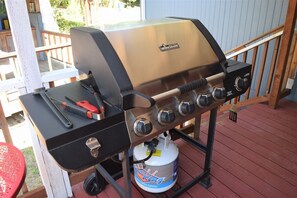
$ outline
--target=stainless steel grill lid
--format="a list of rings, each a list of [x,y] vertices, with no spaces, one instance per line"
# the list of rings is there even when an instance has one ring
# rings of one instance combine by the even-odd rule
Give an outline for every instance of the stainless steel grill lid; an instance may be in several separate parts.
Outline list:
[[[215,65],[216,69],[212,69],[212,75],[223,71],[222,64],[225,60],[225,56],[216,42],[204,26],[197,20],[166,18],[166,19],[135,22],[107,26],[99,28],[73,28],[71,31],[71,37],[76,68],[87,74],[91,71],[103,95],[109,98],[110,102],[115,105],[123,106],[123,97],[130,91],[147,83],[170,76],[197,68],[209,65]]]
[[[218,59],[212,48],[207,40],[195,25],[194,23],[188,20],[167,19],[157,21],[141,22],[133,25],[128,28],[119,26],[118,28],[104,28],[103,31],[112,45],[120,59],[132,83],[133,87],[136,87],[151,81],[184,71],[192,69],[200,66],[213,64],[218,62]]]

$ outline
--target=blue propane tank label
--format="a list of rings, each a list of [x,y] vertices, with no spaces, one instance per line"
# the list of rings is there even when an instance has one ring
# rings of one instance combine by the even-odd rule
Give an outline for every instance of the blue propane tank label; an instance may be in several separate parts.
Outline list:
[[[151,166],[146,164],[145,167],[141,163],[137,164],[134,164],[134,175],[135,179],[139,185],[141,187],[145,187],[149,192],[151,187],[152,191],[154,191],[161,188],[163,189],[170,186],[171,188],[174,183],[175,183],[177,179],[178,167],[178,158],[177,158],[171,163],[166,165],[158,166]],[[167,190],[170,188],[166,189]]]

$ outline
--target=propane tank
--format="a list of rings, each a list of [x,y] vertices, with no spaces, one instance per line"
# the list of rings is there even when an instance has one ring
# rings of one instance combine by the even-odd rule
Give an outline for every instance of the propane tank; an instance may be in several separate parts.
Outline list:
[[[134,146],[133,154],[134,162],[138,162],[133,164],[134,170],[134,177],[136,182],[139,187],[148,192],[155,193],[159,193],[164,192],[168,190],[173,187],[177,180],[178,162],[178,149],[175,143],[171,139],[169,132],[167,131],[157,137],[158,143],[156,147],[155,146],[155,151],[150,158],[145,161],[141,161],[144,159],[149,157],[150,152],[149,148],[152,147],[147,143],[143,143],[135,147]]]

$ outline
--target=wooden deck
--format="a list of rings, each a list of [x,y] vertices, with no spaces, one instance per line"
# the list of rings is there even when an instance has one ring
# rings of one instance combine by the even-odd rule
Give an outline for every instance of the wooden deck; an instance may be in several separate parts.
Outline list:
[[[211,176],[212,186],[208,189],[203,188],[201,185],[197,184],[180,197],[270,197],[297,197],[297,104],[286,100],[282,100],[278,109],[276,110],[269,109],[266,104],[257,104],[244,109],[238,112],[238,119],[237,123],[230,121],[226,112],[218,116],[212,162]],[[204,155],[182,140],[176,140],[180,151],[179,160],[179,172],[178,185],[182,185],[191,180],[192,176],[198,175],[202,170],[204,159]],[[74,196],[79,198],[90,197],[85,194],[81,182],[73,187]],[[133,183],[133,197],[154,197],[154,195],[145,192],[141,190]],[[97,197],[118,197],[114,189],[109,185],[104,192],[100,193]],[[202,141],[206,141],[207,129],[206,124],[202,124],[202,129],[200,135]],[[118,183],[123,184],[123,180],[121,178]]]

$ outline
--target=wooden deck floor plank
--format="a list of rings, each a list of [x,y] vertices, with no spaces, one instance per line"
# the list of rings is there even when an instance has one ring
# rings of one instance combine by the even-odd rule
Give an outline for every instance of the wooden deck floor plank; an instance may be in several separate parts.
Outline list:
[[[296,154],[297,154],[297,145],[291,143],[284,139],[274,135],[269,132],[266,131],[249,123],[244,120],[238,119],[236,126],[237,125],[243,128],[244,128],[252,133],[256,134],[259,138],[268,140],[277,145],[281,149],[285,149]],[[223,127],[225,124],[225,122],[222,122]],[[231,122],[228,120],[227,120],[226,122]],[[233,126],[235,124],[234,122]],[[221,124],[220,122],[219,124]]]
[[[182,186],[186,184],[192,180],[194,178],[186,172],[181,168],[182,166],[180,163],[178,173],[178,178],[176,186]],[[155,197],[158,196],[163,197],[170,196],[173,192],[171,189],[166,192],[158,194],[150,193],[143,190],[137,185],[134,178],[132,178],[132,181],[135,186],[142,195],[147,198],[151,197]],[[195,191],[204,197],[214,197],[211,192],[201,186],[202,185],[197,184],[197,186],[192,187],[195,188]],[[182,197],[193,197],[192,193],[186,192],[182,194]]]
[[[297,109],[296,107],[292,106],[287,107],[286,105],[281,104],[278,108],[274,109],[267,107],[267,104],[257,104],[249,106],[247,108],[248,110],[250,107],[254,108],[258,108],[260,110],[264,112],[266,112],[270,114],[276,115],[282,119],[287,121],[296,122],[296,113],[297,113],[295,109]]]
[[[280,149],[280,147],[274,143],[270,141],[263,138],[257,134],[254,133],[247,128],[242,127],[241,125],[242,121],[240,119],[237,123],[233,123],[226,119],[225,120],[225,121],[219,124],[231,130],[229,132],[233,131],[237,134],[232,134],[234,135],[238,135],[240,139],[241,138],[246,138],[248,144],[249,141],[250,145],[258,145],[257,147],[260,152],[265,148],[264,150],[273,154],[273,153],[279,155],[275,157],[280,156],[285,159],[289,161],[297,164],[297,153],[294,153],[286,149]],[[265,153],[263,150],[263,154]]]
[[[108,197],[113,198],[120,198],[119,194],[117,192],[111,185],[107,185],[104,191],[108,196]],[[132,193],[133,197],[138,198],[142,198],[145,196],[142,196],[142,195],[134,185],[132,183]],[[118,178],[117,183],[122,187],[124,187],[124,181],[123,177],[119,179]],[[131,176],[132,178],[132,175]]]
[[[135,187],[140,193],[143,197],[148,198],[156,198],[156,196],[154,194],[147,192],[142,189],[137,185],[133,176],[132,174],[131,176],[131,181]]]
[[[278,105],[277,109],[281,109],[280,108],[288,110],[292,112],[296,112],[297,114],[297,104],[296,102],[284,99],[283,99],[279,101],[279,105]]]
[[[248,116],[243,113],[241,113],[239,117],[238,115],[238,119],[241,119],[260,129],[265,130],[267,132],[271,133],[271,134],[284,139],[285,140],[297,146],[297,138],[294,137],[286,133],[280,133],[280,130],[277,129],[273,127],[266,123],[260,121]]]
[[[283,136],[281,137],[295,144],[297,144],[296,129],[292,129],[286,126],[269,119],[261,117],[254,113],[250,111],[246,110],[247,111],[242,112],[238,118],[244,120],[248,121],[246,122],[251,122],[251,124],[267,131],[271,131],[272,134],[276,135],[278,134]],[[279,130],[283,131],[281,132],[283,133],[279,133]]]
[[[194,176],[198,176],[201,172],[202,174],[203,169],[195,163],[193,163],[193,160],[195,160],[195,155],[193,159],[189,159],[184,153],[180,152],[179,157],[180,161],[180,165],[184,171],[186,171],[189,175]],[[237,195],[230,189],[220,182],[214,177],[213,176],[212,181],[213,185],[207,190],[211,191],[215,196],[230,197],[235,197],[239,196]],[[179,147],[184,144],[185,143],[179,143]]]
[[[292,137],[293,141],[297,142],[297,135],[296,130],[291,128],[287,126],[282,123],[282,124],[275,121],[271,119],[261,116],[258,114],[254,112],[248,110],[244,110],[244,116],[247,116],[251,118],[256,118],[255,120],[259,121],[260,122],[264,123],[278,130],[280,130],[284,133],[290,135]],[[297,119],[297,113],[296,115],[296,121]]]
[[[213,162],[214,162],[239,179],[245,183],[264,196],[269,197],[283,197],[287,194],[292,195],[292,193],[291,192],[296,193],[297,191],[294,187],[288,188],[286,187],[284,191],[289,190],[290,192],[291,193],[284,193],[279,190],[275,188],[252,172],[247,170],[234,162],[225,156],[215,150],[214,149],[213,156]],[[205,133],[200,135],[205,137],[202,138],[206,138]],[[247,165],[251,165],[253,163],[251,163]],[[274,186],[278,187],[277,185]]]
[[[221,142],[217,141],[214,146],[213,156],[213,160],[218,163],[219,161],[221,166],[225,165],[224,167],[226,170],[233,169],[235,170],[229,170],[234,174],[239,171],[238,175],[242,174],[244,171],[246,175],[246,179],[243,175],[243,180],[251,182],[250,186],[254,186],[254,182],[258,181],[257,185],[261,185],[266,196],[270,197],[276,195],[281,196],[280,192],[282,192],[282,195],[291,196],[291,197],[297,193],[297,187],[284,180],[284,179],[272,173],[264,168],[260,166],[248,159],[244,156],[229,148]],[[202,133],[200,134],[201,139],[205,139],[207,138],[206,134]],[[241,167],[245,170],[241,170],[238,166],[236,169],[236,165]],[[251,178],[250,175],[253,175],[258,178]],[[271,186],[270,187],[262,183],[265,182]],[[228,160],[221,158],[223,157],[227,158]],[[264,182],[259,182],[259,179]],[[270,192],[273,195],[269,195]],[[262,190],[261,188],[257,190]]]
[[[291,184],[295,186],[297,186],[297,176],[291,172],[285,169],[276,163],[270,160],[265,158],[257,153],[244,146],[230,138],[217,131],[215,135],[216,141],[217,141],[225,145],[232,150],[236,151],[236,152],[260,166],[277,175],[287,181]]]
[[[187,195],[188,194],[192,197],[198,197],[213,198],[215,197],[212,193],[203,187],[199,184],[197,184],[195,185],[187,191]],[[179,169],[179,176],[178,182],[180,186],[182,186],[186,184],[192,180],[193,178],[192,176],[187,173],[187,172],[182,169]]]
[[[243,137],[239,134],[233,129],[227,128],[224,126],[219,126],[221,125],[217,126],[217,132],[222,134],[228,137],[242,145],[260,155],[264,158],[265,158],[274,162],[291,172],[293,174],[297,174],[297,168],[296,164],[288,160],[281,155],[278,154],[273,152],[273,150],[268,149],[262,146],[257,144],[254,142]]]
[[[297,145],[297,138],[289,134],[285,133],[281,133],[279,132],[280,130],[271,126],[268,124],[259,120],[255,119],[253,118],[255,117],[251,117],[245,114],[245,112],[241,112],[237,119],[239,119],[243,120],[249,123],[254,126],[258,127],[258,128],[266,131],[269,132],[274,135],[284,139],[293,144]]]
[[[259,193],[266,197],[274,197],[276,198],[283,197],[285,194],[275,188],[274,188],[269,184],[259,178],[243,168],[238,165],[234,163],[231,163],[229,159],[224,156],[223,156],[216,152],[214,152],[213,159],[213,160],[227,171],[231,173],[233,175],[240,179]]]
[[[229,172],[224,169],[218,164],[214,162],[212,164],[211,175],[224,184],[235,193],[241,197],[263,197],[263,195],[262,195],[256,191],[251,187],[233,175]],[[202,166],[203,166],[203,161],[204,157],[202,153],[188,144],[184,143],[184,148],[179,151],[183,153],[186,155],[191,159],[200,159],[194,161],[197,165]],[[178,143],[179,147],[182,144]]]
[[[221,125],[218,125],[217,128],[218,133],[220,133],[228,137],[242,145],[260,155],[264,158],[265,158],[279,165],[294,174],[297,174],[297,170],[296,163],[290,161],[283,156],[279,154],[275,153],[273,149],[268,149],[260,145],[259,145],[252,141],[245,138],[239,134],[237,132],[235,129],[231,129]]]
[[[82,198],[80,197],[87,198],[108,198],[108,195],[104,192],[106,191],[104,191],[100,193],[96,196],[91,196],[86,193],[83,188],[83,182],[79,183],[73,186],[72,187],[73,194],[74,198]]]
[[[269,112],[262,109],[267,109],[269,108],[265,108],[261,109],[261,105],[253,105],[248,108],[245,110],[255,113],[259,116],[263,117],[267,119],[273,120],[275,122],[279,124],[281,124],[290,128],[291,129],[295,130],[297,127],[297,122],[292,120],[288,121],[290,120],[284,119],[289,116],[284,112],[281,112],[277,110],[272,110],[272,108]],[[297,115],[297,112],[295,116],[295,119],[296,119]]]

